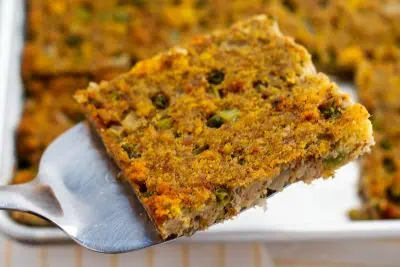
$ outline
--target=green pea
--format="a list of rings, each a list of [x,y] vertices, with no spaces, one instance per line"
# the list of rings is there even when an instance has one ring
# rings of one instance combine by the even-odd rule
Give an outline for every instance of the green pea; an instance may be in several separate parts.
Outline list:
[[[113,19],[115,22],[122,23],[126,23],[130,21],[130,17],[129,13],[124,10],[119,10],[119,11],[113,14]]]
[[[310,18],[306,18],[308,19],[305,19],[304,24],[309,32],[312,34],[315,34],[316,32],[315,26],[313,22]]]
[[[243,165],[247,162],[246,161],[244,158],[239,158],[238,160],[238,164]]]
[[[152,191],[148,191],[144,193],[142,193],[143,198],[144,197],[147,198],[152,196],[156,193]]]
[[[370,118],[371,124],[372,122],[373,130],[376,131],[382,131],[384,127],[382,120],[381,120],[375,116],[373,116]]]
[[[220,115],[215,115],[213,116],[207,120],[207,121],[206,125],[211,128],[220,128],[222,126],[223,122],[223,120]]]
[[[240,110],[236,108],[232,108],[234,109],[229,109],[221,111],[218,115],[222,118],[223,121],[235,121],[238,117],[240,114]]]
[[[221,99],[221,95],[222,95],[220,91],[222,90],[220,90],[216,87],[215,86],[211,86],[212,88],[212,90],[214,94],[217,99]]]
[[[262,80],[258,80],[253,82],[253,87],[257,92],[264,93],[266,88],[268,87],[268,82],[260,81]]]
[[[337,60],[337,56],[336,52],[332,49],[331,48],[328,52],[329,56],[329,64],[332,65],[332,66],[336,64]]]
[[[83,39],[80,35],[76,34],[70,34],[65,38],[65,42],[68,46],[72,47],[76,47],[81,45],[83,41]]]
[[[292,0],[284,0],[282,3],[285,8],[289,11],[291,12],[295,12],[296,11],[296,7],[294,3],[293,4]]]
[[[326,168],[331,169],[335,168],[339,166],[343,163],[346,158],[344,154],[340,154],[334,157],[330,157],[323,160],[323,163]]]
[[[383,166],[386,171],[387,172],[391,174],[391,173],[395,173],[397,169],[396,165],[392,158],[389,158],[387,157],[383,159]]]
[[[222,206],[226,206],[229,203],[230,199],[230,195],[226,189],[222,188],[217,188],[215,192],[217,202]]]
[[[195,3],[195,8],[198,9],[204,8],[208,3],[208,0],[197,0]]]
[[[172,128],[172,119],[168,117],[169,118],[164,118],[156,122],[156,127],[159,129],[164,129],[164,130]]]
[[[158,94],[152,98],[152,102],[154,106],[158,109],[166,109],[169,105],[169,100],[168,96],[163,93],[160,93]]]
[[[174,136],[175,138],[179,138],[184,134],[182,132],[176,131],[174,132]]]
[[[324,117],[326,119],[332,119],[339,118],[342,113],[342,112],[338,107],[334,106],[330,105],[332,106],[320,106],[319,109],[321,113]]]
[[[88,100],[88,104],[95,106],[97,108],[101,107],[101,102],[96,99],[93,98],[89,98]]]
[[[225,76],[224,72],[223,72],[219,70],[214,70],[210,72],[207,77],[208,82],[211,84],[217,85],[222,83],[224,80]]]
[[[325,8],[329,5],[330,0],[319,0],[318,3],[318,4],[320,7]]]
[[[111,94],[111,100],[116,101],[120,99],[120,93],[117,91],[112,91]]]
[[[355,209],[353,209],[348,212],[349,217],[353,220],[365,220],[369,219],[369,217],[367,213],[363,210]]]
[[[141,156],[141,154],[140,153],[136,151],[136,145],[134,144],[122,144],[121,146],[124,151],[128,154],[128,156],[130,159],[135,158],[140,158]]]
[[[387,189],[387,194],[389,199],[394,202],[399,203],[400,203],[400,188],[398,186],[392,185],[391,187]]]
[[[392,144],[390,140],[389,139],[385,139],[380,142],[380,147],[385,150],[391,150],[392,146]]]
[[[119,0],[118,3],[118,5],[123,5],[130,4],[135,6],[140,7],[144,6],[146,2],[146,0]]]
[[[79,19],[83,21],[88,21],[92,19],[93,15],[92,10],[84,6],[77,9],[77,15],[78,19]]]
[[[130,1],[133,5],[140,6],[144,6],[146,2],[146,0],[130,0]]]
[[[197,146],[192,150],[192,152],[195,156],[196,155],[200,154],[205,151],[209,149],[210,146],[207,143],[206,145],[200,146],[201,147]]]

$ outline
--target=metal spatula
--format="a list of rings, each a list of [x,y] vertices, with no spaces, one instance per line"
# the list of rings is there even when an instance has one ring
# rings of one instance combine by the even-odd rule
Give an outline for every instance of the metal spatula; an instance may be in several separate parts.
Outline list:
[[[51,221],[82,246],[95,251],[106,253],[121,253],[151,246],[164,241],[157,234],[155,228],[140,203],[135,197],[130,187],[117,180],[119,170],[108,157],[102,144],[86,123],[80,123],[55,140],[47,149],[41,159],[39,171],[35,180],[27,184],[15,185],[0,187],[0,209],[23,211],[39,215]]]

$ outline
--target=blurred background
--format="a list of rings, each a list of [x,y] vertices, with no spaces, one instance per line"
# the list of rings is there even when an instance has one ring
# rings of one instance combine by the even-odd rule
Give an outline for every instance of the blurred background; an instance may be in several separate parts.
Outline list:
[[[400,224],[395,219],[400,218],[400,149],[399,141],[400,79],[400,0],[131,0],[108,0],[100,1],[78,0],[0,0],[0,175],[2,184],[28,182],[34,178],[42,152],[52,140],[84,118],[71,96],[77,89],[86,87],[89,81],[98,81],[110,79],[130,69],[137,61],[151,56],[172,46],[184,43],[193,36],[229,26],[236,21],[257,14],[264,13],[276,18],[283,33],[291,36],[309,50],[318,69],[331,75],[350,93],[367,107],[372,116],[377,144],[373,151],[360,162],[349,165],[339,172],[335,180],[314,184],[311,189],[299,184],[271,201],[269,211],[258,209],[239,217],[235,222],[217,226],[200,238],[195,238],[123,255],[99,255],[73,245],[41,246],[28,246],[13,241],[15,233],[37,236],[45,229],[52,229],[47,222],[32,215],[20,213],[3,214],[0,220],[0,228],[5,234],[0,240],[0,266],[10,267],[33,266],[231,266],[400,266]],[[228,229],[232,230],[228,238],[210,238]],[[245,237],[251,231],[254,238]]]

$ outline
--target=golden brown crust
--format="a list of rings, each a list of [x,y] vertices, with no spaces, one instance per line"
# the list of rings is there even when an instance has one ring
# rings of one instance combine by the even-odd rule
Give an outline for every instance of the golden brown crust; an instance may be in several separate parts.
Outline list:
[[[193,214],[216,202],[218,188],[231,192],[239,188],[247,188],[257,181],[271,181],[293,162],[316,161],[321,170],[319,174],[330,177],[335,169],[353,159],[366,150],[372,142],[372,133],[367,111],[360,105],[351,103],[348,96],[339,93],[337,88],[324,74],[316,74],[307,51],[288,38],[281,35],[274,21],[262,15],[236,24],[228,30],[196,38],[185,48],[176,48],[150,59],[138,63],[130,72],[111,81],[90,85],[88,89],[76,94],[76,98],[85,108],[102,137],[107,148],[126,176],[133,184],[139,196],[158,226],[178,218],[188,210]],[[180,227],[189,228],[193,218],[189,217],[187,223]],[[320,177],[317,173],[309,179]],[[231,211],[229,217],[239,212]]]

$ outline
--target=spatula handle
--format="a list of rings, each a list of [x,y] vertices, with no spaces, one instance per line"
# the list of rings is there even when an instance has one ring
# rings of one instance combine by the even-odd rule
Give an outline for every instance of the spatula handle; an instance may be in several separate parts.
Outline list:
[[[48,188],[42,185],[40,185],[34,182],[29,183],[14,185],[4,186],[0,186],[0,210],[12,210],[26,212],[31,213],[47,218],[50,216],[54,216],[55,214],[60,213],[60,209],[56,200],[52,195]]]

